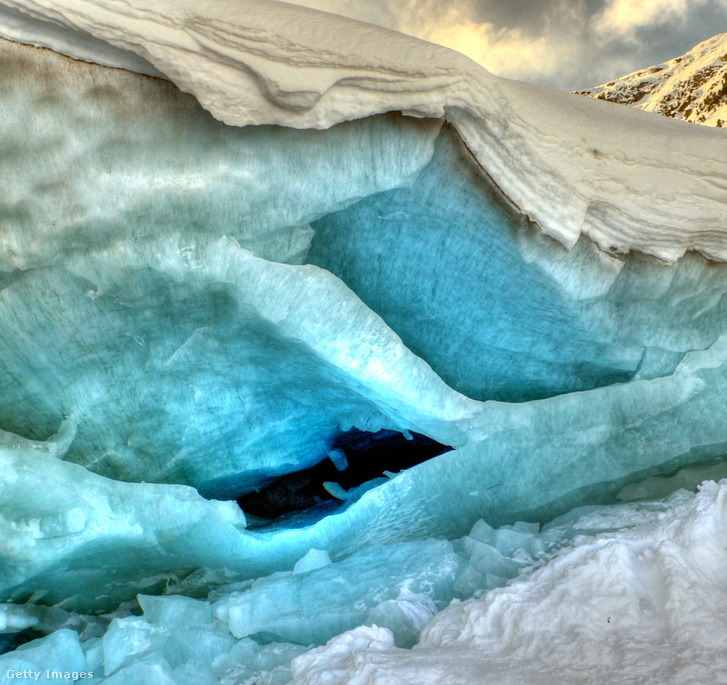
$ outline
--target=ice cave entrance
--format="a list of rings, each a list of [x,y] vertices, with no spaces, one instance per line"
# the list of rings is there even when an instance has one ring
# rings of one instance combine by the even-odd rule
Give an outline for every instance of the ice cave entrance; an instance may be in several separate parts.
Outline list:
[[[341,433],[334,439],[327,458],[311,467],[274,479],[257,490],[240,497],[236,500],[245,513],[251,528],[273,523],[283,525],[291,515],[303,514],[306,519],[316,518],[336,510],[349,498],[378,485],[397,473],[444,453],[452,448],[419,433],[384,430],[373,432],[353,429]]]

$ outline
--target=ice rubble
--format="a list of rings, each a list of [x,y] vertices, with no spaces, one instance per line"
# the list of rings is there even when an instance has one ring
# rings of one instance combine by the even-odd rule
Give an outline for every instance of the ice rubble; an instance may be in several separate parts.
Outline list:
[[[606,682],[719,682],[725,666],[724,591],[727,481],[705,483],[696,494],[681,490],[662,501],[579,509],[550,523],[539,533],[537,525],[519,523],[494,530],[482,520],[461,541],[426,540],[369,547],[337,563],[313,549],[292,570],[247,582],[227,573],[210,595],[195,599],[183,595],[204,588],[194,576],[170,586],[165,596],[138,595],[142,615],[120,613],[80,641],[76,631],[62,628],[0,657],[0,678],[10,669],[33,668],[95,673],[92,682],[139,684],[153,678],[168,684],[208,683],[329,684],[388,682],[447,683],[579,683],[593,679]],[[2,605],[0,615],[17,612],[17,605]]]
[[[579,506],[653,492],[681,467],[717,469],[725,451],[725,267],[684,250],[725,257],[725,136],[494,78],[455,53],[351,21],[273,2],[196,2],[126,3],[5,1],[0,8],[0,98],[0,171],[10,182],[0,204],[0,458],[1,612],[5,649],[48,632],[4,656],[0,671],[37,667],[92,671],[107,683],[286,683],[293,674],[298,683],[371,681],[476,682],[474,672],[507,682],[503,654],[515,659],[520,682],[547,681],[567,660],[573,681],[605,667],[620,648],[639,669],[646,637],[663,640],[663,657],[644,678],[695,680],[715,673],[721,618],[710,601],[686,603],[688,579],[698,579],[699,592],[721,597],[724,482],[656,504],[576,512],[538,534],[538,524]],[[233,497],[325,458],[347,465],[332,445],[350,429],[422,434],[456,450],[347,492],[328,483],[345,501],[250,530],[237,505],[201,497]],[[596,649],[613,596],[624,596],[616,608],[626,624],[602,654]],[[77,61],[19,43],[46,45],[83,59],[139,71],[146,76]],[[445,605],[490,591],[525,571],[529,575],[481,599]],[[226,124],[283,124],[236,129],[214,120],[177,84]],[[527,670],[537,644],[543,645],[543,671]],[[538,622],[537,606],[550,607],[556,629]],[[701,620],[717,627],[704,638],[693,629]],[[566,599],[583,591],[581,615]],[[677,263],[617,251],[636,249]]]
[[[8,503],[16,526],[22,527],[26,539],[3,541],[18,552],[36,545],[50,558],[59,546],[98,549],[93,543],[93,527],[105,530],[104,545],[117,558],[105,561],[96,554],[76,562],[65,559],[69,566],[83,565],[85,579],[97,593],[101,586],[93,574],[106,572],[106,597],[97,597],[95,609],[112,599],[114,579],[120,579],[125,559],[133,558],[137,574],[153,570],[154,561],[173,553],[189,564],[214,567],[226,552],[223,573],[181,571],[177,577],[152,578],[134,588],[137,593],[165,587],[166,596],[138,595],[143,617],[118,610],[112,620],[26,604],[0,604],[0,630],[10,634],[29,629],[52,633],[0,658],[0,678],[9,670],[24,670],[29,664],[68,671],[91,671],[113,683],[141,682],[157,670],[169,682],[242,682],[256,670],[283,683],[292,657],[362,623],[388,627],[401,647],[412,647],[426,622],[455,596],[468,596],[502,584],[526,566],[536,562],[544,547],[537,534],[538,525],[520,524],[495,531],[481,520],[467,538],[453,542],[431,539],[371,546],[333,563],[327,553],[312,548],[298,560],[292,571],[280,572],[251,581],[249,571],[234,567],[236,557],[244,562],[244,552],[228,549],[234,538],[230,531],[245,528],[241,513],[221,502],[208,509],[206,518],[193,525],[179,517],[197,518],[201,499],[189,487],[156,485],[136,486],[109,481],[57,459],[73,430],[70,426],[49,445],[32,445],[6,437],[5,453],[25,462],[21,475],[33,468],[46,471],[47,510],[43,518],[28,521],[22,508],[24,490],[18,482],[20,497]],[[68,592],[57,561],[44,569],[49,585],[39,576],[34,579],[35,594],[53,602],[52,592]],[[55,484],[58,468],[72,471],[76,481],[74,507],[69,513],[67,494],[47,487]],[[23,455],[23,449],[44,450],[55,463]],[[122,496],[133,489],[138,495],[134,505]],[[57,650],[62,665],[54,664],[51,650]],[[66,607],[80,606],[77,600],[62,602]],[[169,510],[176,507],[180,517]]]
[[[409,653],[395,648],[391,632],[384,628],[357,628],[294,660],[292,681],[299,685],[367,683],[565,683],[602,682],[678,683],[723,682],[727,665],[724,614],[727,604],[724,583],[727,561],[724,543],[727,521],[727,481],[705,483],[697,495],[680,490],[662,503],[586,509],[551,523],[543,532],[545,539],[572,538],[574,542],[559,551],[543,566],[485,597],[454,604],[437,615],[424,629],[418,645]]]

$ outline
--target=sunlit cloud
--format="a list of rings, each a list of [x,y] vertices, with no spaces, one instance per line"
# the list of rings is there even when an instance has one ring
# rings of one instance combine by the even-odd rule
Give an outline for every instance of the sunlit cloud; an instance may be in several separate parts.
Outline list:
[[[710,0],[611,0],[596,21],[596,28],[602,32],[609,31],[621,34],[631,34],[635,29],[655,25],[672,23],[687,16],[690,10],[696,6],[705,4]]]
[[[697,43],[727,28],[727,0],[288,0],[293,2],[391,28],[462,52],[495,74],[534,82],[566,90],[593,86],[624,74],[680,55]]]
[[[554,46],[548,36],[528,37],[519,27],[509,28],[499,28],[491,23],[478,23],[451,10],[437,21],[413,27],[402,26],[403,30],[426,40],[440,44],[463,53],[494,73],[513,78],[525,78],[533,72],[533,65],[537,65],[538,71],[543,74],[552,74],[557,72],[563,60],[569,58],[567,46]]]

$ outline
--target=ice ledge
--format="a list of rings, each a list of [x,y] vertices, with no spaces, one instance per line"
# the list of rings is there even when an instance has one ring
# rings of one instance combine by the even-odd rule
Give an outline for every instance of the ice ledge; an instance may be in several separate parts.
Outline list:
[[[267,0],[3,0],[5,6],[83,36],[91,35],[115,47],[96,60],[108,65],[119,55],[119,66],[134,69],[128,56],[134,53],[171,79],[181,90],[192,93],[214,116],[230,125],[275,124],[299,128],[325,128],[342,121],[395,110],[417,117],[446,117],[455,127],[490,176],[521,211],[570,248],[582,232],[608,251],[639,250],[672,262],[691,249],[715,259],[727,260],[727,136],[724,132],[661,119],[649,114],[495,77],[464,56],[405,35],[322,12]],[[54,49],[92,60],[93,44],[84,44],[84,55],[55,36]],[[19,40],[7,27],[6,14],[0,14],[0,35]]]

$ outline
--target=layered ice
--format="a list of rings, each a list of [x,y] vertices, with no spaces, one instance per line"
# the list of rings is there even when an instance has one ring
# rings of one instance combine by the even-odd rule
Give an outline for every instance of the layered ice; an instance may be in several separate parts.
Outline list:
[[[521,218],[488,182],[452,130],[439,123],[392,116],[365,119],[318,132],[266,128],[232,129],[217,123],[168,83],[88,65],[6,42],[7,172],[16,179],[4,208],[3,371],[9,382],[0,404],[4,429],[38,440],[52,434],[66,415],[76,418],[79,432],[66,457],[114,479],[189,483],[208,496],[237,497],[277,477],[326,459],[337,436],[349,429],[415,431],[450,446],[512,455],[519,437],[501,438],[501,425],[546,421],[566,410],[572,400],[528,408],[479,404],[469,399],[519,401],[608,386],[612,389],[593,396],[594,406],[620,406],[636,393],[649,394],[645,419],[683,401],[686,386],[657,380],[674,374],[686,351],[709,349],[722,335],[724,271],[693,255],[670,267],[645,258],[607,256],[584,238],[568,254]],[[720,456],[721,433],[716,428],[707,440],[696,436],[665,451],[669,433],[647,446],[640,470],[686,458],[703,447],[702,460]],[[583,451],[623,433],[620,422],[567,437]],[[69,98],[48,83],[51,74],[90,99]],[[38,143],[31,132],[39,128],[57,144]],[[18,141],[27,141],[28,155],[15,164]],[[599,413],[579,421],[601,425]],[[537,432],[526,449],[541,446]]]
[[[234,129],[219,124],[169,84],[115,70],[79,66],[66,58],[4,42],[2,173],[15,181],[3,196],[0,254],[3,358],[0,373],[8,382],[0,402],[2,426],[36,439],[50,435],[67,414],[82,418],[69,458],[115,478],[192,483],[210,494],[238,495],[297,464],[306,466],[324,457],[340,424],[370,430],[398,426],[371,402],[356,373],[338,373],[334,350],[324,354],[332,364],[320,364],[309,333],[286,331],[286,307],[307,308],[322,300],[349,299],[354,310],[357,298],[313,268],[285,270],[282,263],[301,263],[309,249],[311,220],[364,196],[410,182],[431,156],[439,122],[386,117],[348,124],[327,133],[262,128]],[[355,325],[385,345],[396,346],[395,335],[378,332],[374,316],[362,311]],[[252,261],[249,268],[228,263],[246,250],[280,265]],[[312,329],[323,324],[301,311],[291,317]],[[334,315],[327,325],[341,339],[350,338]],[[275,289],[309,297],[276,300]],[[251,477],[236,482],[241,459]],[[340,295],[313,295],[313,291],[331,287]],[[335,160],[358,160],[337,172]]]
[[[273,2],[222,3],[4,0],[0,19],[0,173],[6,181],[0,200],[0,629],[4,654],[0,673],[45,667],[110,683],[327,683],[360,681],[477,682],[483,672],[504,682],[571,682],[624,665],[647,681],[715,681],[721,651],[724,481],[653,504],[639,501],[724,474],[727,267],[704,256],[725,258],[725,135],[495,78],[455,53],[355,22]],[[272,488],[293,493],[298,480],[325,473],[319,492],[272,522],[245,515]],[[647,664],[647,643],[663,650]]]

